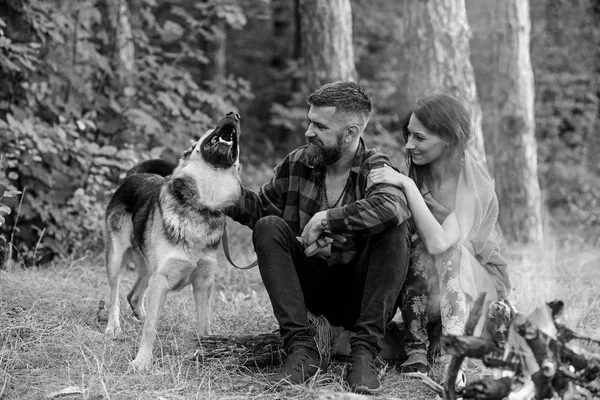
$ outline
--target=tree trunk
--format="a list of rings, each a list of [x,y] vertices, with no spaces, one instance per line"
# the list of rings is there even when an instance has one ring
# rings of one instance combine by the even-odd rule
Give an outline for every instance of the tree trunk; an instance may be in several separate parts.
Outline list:
[[[352,39],[352,18],[350,0],[300,0],[300,4],[302,39],[302,51],[304,59],[308,91],[312,91],[326,83],[342,80],[348,80],[355,81],[357,77],[354,61],[354,55]]]
[[[109,20],[107,25],[111,31],[113,49],[112,50],[112,60],[122,86],[128,86],[129,76],[134,68],[135,54],[134,45],[134,41],[130,19],[131,15],[128,2],[125,0],[106,0],[106,7]]]
[[[485,162],[485,153],[481,127],[482,112],[477,95],[473,70],[470,60],[469,29],[464,0],[450,0],[422,1],[404,0],[402,24],[399,29],[404,45],[401,50],[401,66],[403,73],[403,78],[400,86],[405,93],[406,99],[405,110],[419,98],[437,93],[447,93],[454,96],[464,104],[470,112],[473,126],[473,138],[471,145],[480,160]]]
[[[98,32],[98,35],[102,35],[107,34],[109,39],[105,47],[100,50],[109,56],[113,67],[116,73],[123,94],[127,96],[133,95],[133,85],[131,73],[133,72],[135,65],[135,53],[133,33],[131,22],[131,15],[128,0],[103,0],[97,4],[103,17],[102,32]],[[74,52],[74,64],[77,63],[76,57],[76,52]],[[77,29],[74,34],[77,42]],[[131,90],[124,90],[128,88]]]
[[[206,42],[205,52],[207,57],[211,62],[205,66],[207,79],[213,82],[216,93],[221,93],[224,87],[226,78],[226,54],[227,32],[227,27],[224,19],[218,18],[215,17],[212,23],[213,29],[213,36],[210,41]]]
[[[288,61],[292,57],[294,49],[290,42],[294,36],[295,24],[295,1],[287,0],[272,0],[271,4],[272,20],[272,32],[273,36],[272,49],[272,57],[270,61],[272,67],[279,70],[285,70],[288,66]]]
[[[542,241],[541,197],[538,179],[537,146],[535,137],[533,72],[530,60],[530,21],[528,0],[468,0],[467,8],[473,33],[471,43],[473,64],[484,116],[482,125],[485,135],[488,164],[495,178],[500,207],[499,224],[507,240],[522,243],[533,243]]]
[[[592,78],[594,81],[594,86],[596,89],[596,97],[600,99],[600,28],[600,1],[590,3],[591,26],[596,27],[592,32],[596,49],[595,63]],[[588,153],[588,166],[590,170],[600,174],[600,135],[597,133],[600,132],[600,102],[597,102],[598,110],[594,128],[589,136],[590,138],[590,147]]]

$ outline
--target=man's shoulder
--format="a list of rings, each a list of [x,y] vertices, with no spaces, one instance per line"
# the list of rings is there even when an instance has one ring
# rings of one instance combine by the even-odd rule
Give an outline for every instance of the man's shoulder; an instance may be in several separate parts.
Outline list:
[[[365,146],[365,150],[364,155],[362,161],[362,168],[370,169],[373,168],[380,167],[385,164],[392,166],[391,158],[386,154],[380,151],[375,148],[369,148]]]
[[[291,152],[284,158],[290,161],[296,162],[299,161],[303,161],[306,152],[308,147],[308,145],[303,145],[291,151]]]
[[[290,166],[298,164],[311,168],[308,164],[306,154],[309,145],[303,145],[293,150],[285,156],[281,164],[289,164]]]
[[[284,172],[284,174],[295,174],[302,173],[298,171],[304,171],[306,168],[311,169],[306,160],[306,152],[308,145],[304,145],[295,149],[286,155],[279,163],[276,167],[275,170],[280,172]]]

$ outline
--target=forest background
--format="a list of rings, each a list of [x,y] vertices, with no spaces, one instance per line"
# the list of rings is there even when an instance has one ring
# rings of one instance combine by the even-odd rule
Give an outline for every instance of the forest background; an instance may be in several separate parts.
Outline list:
[[[10,258],[27,266],[47,263],[57,256],[92,254],[102,249],[102,218],[106,200],[126,169],[143,159],[160,157],[173,161],[223,113],[234,109],[243,116],[242,160],[245,184],[254,188],[267,180],[272,168],[288,152],[305,141],[306,96],[312,91],[303,63],[300,9],[296,1],[175,1],[133,0],[122,10],[110,2],[97,0],[56,2],[9,0],[0,5],[0,69],[0,145],[2,149],[0,189],[23,191],[23,197],[0,199],[14,211],[3,224],[2,265]],[[595,240],[600,222],[600,197],[598,119],[599,112],[598,91],[600,29],[597,3],[588,0],[550,1],[532,0],[531,5],[531,57],[535,86],[535,134],[541,201],[547,227],[585,231],[586,240]],[[403,162],[403,143],[398,121],[415,99],[409,99],[402,85],[406,79],[402,57],[409,35],[398,35],[402,21],[402,2],[357,0],[352,2],[352,44],[358,80],[370,90],[376,111],[366,133],[367,143],[388,153],[398,165]],[[481,49],[471,45],[472,59]]]
[[[7,378],[0,387],[0,396],[16,370],[23,355],[19,342],[48,326],[28,319],[26,334],[15,328],[13,310],[35,310],[35,296],[54,302],[59,291],[63,297],[72,285],[80,285],[65,302],[76,302],[81,292],[91,293],[82,313],[92,312],[107,288],[103,268],[103,215],[107,200],[126,170],[143,159],[158,157],[173,161],[224,113],[233,109],[242,115],[241,159],[243,184],[255,189],[268,180],[276,163],[292,149],[305,142],[306,96],[313,90],[318,64],[307,55],[301,0],[137,0],[119,1],[97,0],[5,0],[0,2],[0,183],[0,270],[12,273],[0,275],[0,323],[0,336],[3,340],[0,368]],[[535,143],[543,241],[507,239],[518,303],[526,308],[558,296],[585,295],[570,298],[575,314],[572,325],[588,331],[599,326],[598,296],[593,294],[593,267],[599,265],[600,224],[600,3],[595,0],[530,0],[530,54],[534,80]],[[352,50],[356,79],[371,92],[376,110],[365,136],[368,145],[387,152],[398,165],[405,159],[398,120],[414,100],[407,93],[406,51],[411,45],[404,12],[410,0],[351,0]],[[235,321],[245,326],[255,316],[250,332],[263,332],[275,326],[256,270],[243,273],[232,269],[221,259],[220,306],[249,313]],[[238,263],[253,261],[249,229],[230,223],[232,253]],[[85,390],[111,394],[101,387],[109,379],[100,371]],[[481,56],[476,34],[471,37],[470,59]],[[509,149],[509,138],[494,141],[494,146]],[[519,215],[506,203],[500,213]],[[131,330],[130,341],[136,340],[139,326]],[[147,381],[143,390],[160,391]],[[60,276],[62,284],[52,286],[53,276]],[[49,369],[57,361],[47,352]],[[346,1],[331,0],[331,10]],[[183,379],[177,382],[186,387],[194,382]],[[253,310],[239,306],[248,299]],[[513,174],[523,167],[515,162]],[[104,351],[124,352],[121,347]]]

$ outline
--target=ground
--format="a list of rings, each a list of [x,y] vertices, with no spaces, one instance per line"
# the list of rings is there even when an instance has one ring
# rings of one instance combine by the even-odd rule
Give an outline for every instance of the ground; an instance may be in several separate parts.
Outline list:
[[[77,260],[64,260],[49,267],[0,271],[0,400],[41,398],[92,399],[331,399],[353,398],[342,380],[345,363],[335,362],[328,372],[302,385],[280,388],[270,385],[267,379],[277,368],[279,360],[275,360],[275,366],[262,368],[242,367],[237,358],[227,356],[228,348],[221,350],[222,356],[198,362],[194,358],[203,341],[194,331],[195,312],[190,288],[169,295],[161,321],[158,340],[155,346],[155,363],[151,372],[144,374],[132,372],[128,365],[135,355],[142,324],[133,318],[124,298],[135,277],[132,270],[125,274],[121,289],[123,334],[112,341],[103,336],[105,322],[97,318],[99,302],[107,297],[108,287],[102,256],[95,256]],[[600,253],[573,234],[547,239],[543,246],[515,249],[510,252],[512,281],[515,287],[511,298],[520,312],[527,313],[547,301],[561,298],[566,304],[565,324],[589,336],[597,335],[600,327],[600,293],[596,287],[600,277]],[[270,305],[256,269],[248,271],[235,270],[221,258],[221,269],[214,298],[213,326],[215,335],[229,338],[272,333],[277,327]],[[378,398],[416,399],[436,398],[434,392],[418,380],[402,377],[391,367],[383,374],[384,394]],[[237,251],[236,261],[241,263],[239,255],[251,261],[252,253]],[[247,233],[233,230],[232,237],[245,238]]]

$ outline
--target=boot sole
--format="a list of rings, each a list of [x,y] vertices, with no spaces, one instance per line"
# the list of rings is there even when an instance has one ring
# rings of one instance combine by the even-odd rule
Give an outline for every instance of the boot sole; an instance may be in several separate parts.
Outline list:
[[[374,394],[379,393],[383,389],[382,385],[376,388],[369,388],[363,385],[360,385],[356,387],[352,390],[356,393],[363,394]]]

